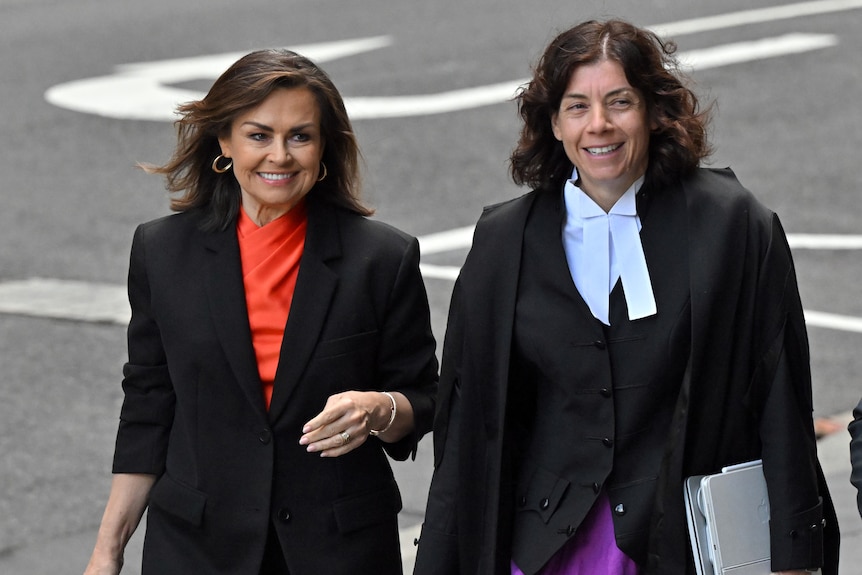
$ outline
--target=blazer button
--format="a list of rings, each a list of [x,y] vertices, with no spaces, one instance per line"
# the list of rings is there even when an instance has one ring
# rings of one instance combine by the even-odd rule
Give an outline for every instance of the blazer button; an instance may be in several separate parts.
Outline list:
[[[613,439],[609,438],[605,438],[601,440],[604,446],[609,448],[613,446],[615,444],[614,443]]]
[[[543,511],[544,510],[548,509],[550,503],[548,498],[543,498],[540,503],[540,507]]]
[[[259,434],[259,441],[263,444],[269,444],[271,440],[272,435],[270,429],[263,429]]]
[[[605,350],[606,346],[605,342],[601,340],[597,340],[593,342],[593,345],[597,348],[601,350]]]
[[[611,390],[608,388],[602,388],[600,391],[600,395],[604,397],[605,398],[610,398],[612,394]]]
[[[622,516],[626,514],[626,510],[624,505],[621,503],[614,507],[614,513],[618,516]]]
[[[288,522],[291,520],[292,516],[290,512],[287,508],[280,508],[277,513],[277,518],[283,522]]]
[[[519,499],[518,503],[519,507],[525,507],[527,503],[527,500],[525,496],[523,496]]]
[[[596,482],[593,482],[592,484],[592,488],[594,492],[594,493],[598,494],[600,492],[601,488],[601,487],[600,483]]]

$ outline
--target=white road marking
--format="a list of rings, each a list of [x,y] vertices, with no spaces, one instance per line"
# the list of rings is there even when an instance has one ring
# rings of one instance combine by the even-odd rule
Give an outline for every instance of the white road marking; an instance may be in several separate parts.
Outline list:
[[[843,331],[862,333],[862,318],[815,311],[805,309],[804,313],[807,326],[812,326]]]
[[[794,249],[837,250],[849,250],[862,249],[862,235],[817,234],[791,234],[787,236],[790,247]]]
[[[663,37],[672,37],[747,25],[837,12],[862,8],[862,0],[821,0],[733,12],[712,16],[703,17],[652,26],[651,30]]]
[[[679,58],[680,65],[694,69],[701,70],[734,64],[759,60],[831,47],[838,44],[838,37],[828,34],[800,34],[796,33],[752,41],[733,43],[700,50],[696,50],[680,53]]]
[[[0,282],[0,313],[78,321],[115,323],[123,325],[129,323],[130,311],[125,286],[58,279],[32,278],[28,280]]]
[[[137,63],[119,66],[113,75],[77,80],[53,86],[45,92],[45,99],[51,104],[72,110],[117,119],[176,121],[175,109],[179,103],[200,99],[205,95],[201,92],[174,87],[169,85],[203,79],[214,80],[246,52],[232,52],[213,55]],[[358,39],[293,46],[289,48],[319,63],[379,49],[390,45],[393,41],[388,35]]]

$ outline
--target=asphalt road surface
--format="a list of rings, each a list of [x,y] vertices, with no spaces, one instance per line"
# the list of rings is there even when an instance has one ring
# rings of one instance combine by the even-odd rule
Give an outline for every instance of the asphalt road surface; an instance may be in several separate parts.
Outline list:
[[[420,237],[435,332],[441,342],[453,280],[469,246],[470,230],[483,206],[524,193],[507,179],[507,159],[519,127],[511,94],[527,76],[541,49],[559,31],[585,18],[623,17],[676,40],[702,99],[716,102],[713,167],[731,166],[745,185],[780,215],[792,242],[809,326],[817,417],[846,415],[862,394],[857,374],[862,372],[862,307],[857,283],[862,274],[859,144],[862,131],[861,0],[780,4],[774,0],[536,1],[487,0],[385,1],[152,0],[138,3],[85,0],[0,0],[0,113],[3,119],[0,167],[0,563],[21,553],[76,547],[67,572],[82,571],[108,490],[111,454],[121,396],[119,371],[124,360],[124,284],[132,233],[137,223],[168,213],[163,182],[134,168],[136,162],[165,162],[175,141],[170,116],[175,102],[199,96],[237,55],[262,47],[293,46],[320,62],[346,97],[365,158],[365,195],[381,219]],[[402,522],[407,536],[421,521],[431,466],[431,441],[422,444],[418,461],[395,466],[406,499]]]

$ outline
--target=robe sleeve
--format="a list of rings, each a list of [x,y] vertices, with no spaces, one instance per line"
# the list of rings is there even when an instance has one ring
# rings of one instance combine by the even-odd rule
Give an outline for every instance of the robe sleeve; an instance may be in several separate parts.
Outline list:
[[[438,409],[434,427],[435,467],[431,482],[425,516],[419,541],[414,575],[449,575],[459,572],[458,540],[456,519],[459,451],[458,439],[461,422],[461,409],[459,377],[461,348],[460,279],[455,285],[449,311],[441,374]]]
[[[849,425],[848,429],[851,435],[850,454],[852,466],[851,476],[850,480],[857,489],[857,504],[859,512],[862,517],[862,399],[853,411],[854,419]]]
[[[762,380],[757,384],[762,390],[759,424],[764,469],[770,500],[771,567],[773,571],[818,568],[823,564],[824,509],[819,486],[815,436],[813,426],[809,356],[803,313],[789,247],[777,216],[772,216],[772,237],[762,268],[760,306],[772,311],[761,316],[760,334],[773,334],[760,360],[757,372]],[[762,298],[771,298],[771,302],[765,303]]]

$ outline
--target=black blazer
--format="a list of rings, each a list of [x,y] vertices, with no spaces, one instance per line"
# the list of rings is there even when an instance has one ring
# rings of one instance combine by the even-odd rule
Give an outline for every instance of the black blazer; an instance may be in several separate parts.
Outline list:
[[[426,294],[418,266],[418,241],[390,227],[309,197],[308,230],[289,319],[287,323],[269,413],[265,407],[247,317],[236,229],[213,233],[200,231],[200,213],[181,213],[145,224],[136,229],[128,278],[132,317],[128,331],[129,362],[124,366],[124,397],[113,468],[115,473],[148,473],[160,476],[150,495],[143,574],[258,573],[270,522],[275,525],[291,574],[401,573],[396,515],[402,504],[385,452],[404,460],[432,425],[437,365]],[[397,444],[386,445],[374,437],[344,457],[326,459],[306,452],[298,443],[302,425],[320,411],[329,395],[348,390],[398,390],[411,401],[417,430]]]

